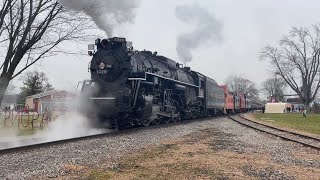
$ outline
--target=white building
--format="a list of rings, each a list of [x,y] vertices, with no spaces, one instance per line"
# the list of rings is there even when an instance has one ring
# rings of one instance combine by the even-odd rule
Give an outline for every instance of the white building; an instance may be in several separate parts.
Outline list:
[[[289,107],[291,108],[291,104],[289,103],[267,103],[265,106],[265,113],[284,113],[286,112],[286,108]]]

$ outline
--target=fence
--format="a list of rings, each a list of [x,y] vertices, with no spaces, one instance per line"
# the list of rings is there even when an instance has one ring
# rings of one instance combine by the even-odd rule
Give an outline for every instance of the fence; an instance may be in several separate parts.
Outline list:
[[[49,110],[46,111],[42,114],[40,114],[36,112],[30,112],[26,113],[22,111],[18,111],[8,110],[10,111],[4,110],[6,111],[2,111],[2,115],[0,119],[5,127],[13,127],[17,126],[19,128],[17,129],[26,128],[36,129],[39,128],[43,128],[45,124],[48,125],[48,123],[51,119],[51,111]]]

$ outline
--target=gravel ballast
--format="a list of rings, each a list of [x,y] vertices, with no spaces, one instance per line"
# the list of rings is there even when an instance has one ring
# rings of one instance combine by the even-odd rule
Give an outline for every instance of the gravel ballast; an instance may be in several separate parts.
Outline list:
[[[319,153],[318,151],[304,147],[298,144],[284,141],[273,136],[258,132],[238,124],[224,117],[207,120],[174,125],[167,127],[163,127],[148,129],[140,129],[105,138],[97,138],[36,149],[26,152],[22,152],[3,155],[0,155],[0,179],[33,179],[36,177],[41,179],[62,177],[69,174],[64,167],[69,165],[84,166],[96,168],[105,168],[100,165],[106,166],[106,161],[111,163],[107,166],[112,166],[112,162],[133,152],[137,152],[150,145],[157,145],[164,141],[177,139],[192,133],[210,128],[218,129],[221,133],[215,135],[218,140],[214,148],[240,153],[252,153],[267,152],[272,157],[271,159],[276,163],[315,168],[320,168],[320,160],[314,159],[304,160],[294,156],[296,152],[315,154]],[[264,177],[268,175],[272,176],[272,179],[295,179],[285,174],[281,170],[273,169],[268,169],[264,171],[256,170],[252,167],[247,166],[243,171],[258,177]]]

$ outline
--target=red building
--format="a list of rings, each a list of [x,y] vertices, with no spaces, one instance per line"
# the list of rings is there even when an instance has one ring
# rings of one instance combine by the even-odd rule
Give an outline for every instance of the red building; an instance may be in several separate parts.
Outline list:
[[[75,95],[66,91],[51,90],[53,91],[49,91],[41,93],[26,97],[26,106],[29,106],[29,110],[32,110],[41,114],[45,111],[45,108],[49,108],[54,111],[64,111],[69,110],[71,105],[70,100],[74,99]]]

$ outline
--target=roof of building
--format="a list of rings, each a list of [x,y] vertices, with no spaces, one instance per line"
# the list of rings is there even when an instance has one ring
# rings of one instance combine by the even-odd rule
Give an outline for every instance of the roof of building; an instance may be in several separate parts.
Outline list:
[[[55,94],[61,92],[66,92],[64,91],[53,90],[49,91],[33,95],[25,97],[28,98],[40,98]]]
[[[17,100],[17,95],[4,95],[3,99],[1,103],[2,104],[16,104]]]
[[[289,98],[288,97],[287,102],[292,103],[302,103],[302,102],[300,97],[296,97],[292,98]]]

